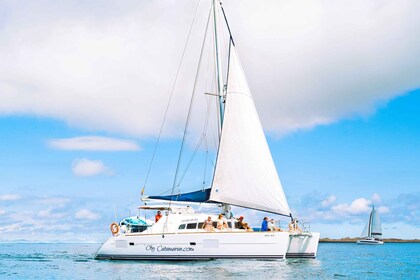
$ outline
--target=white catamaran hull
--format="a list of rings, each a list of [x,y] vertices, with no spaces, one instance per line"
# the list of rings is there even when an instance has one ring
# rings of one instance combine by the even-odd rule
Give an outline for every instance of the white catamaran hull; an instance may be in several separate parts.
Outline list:
[[[383,245],[384,243],[384,242],[379,240],[363,239],[364,240],[359,240],[358,239],[357,244],[362,245]]]
[[[282,259],[286,257],[298,257],[315,258],[319,239],[319,233],[312,233],[311,236],[307,235],[291,235],[286,232],[227,232],[225,233],[195,233],[173,234],[134,234],[111,237],[106,241],[98,251],[95,258],[100,259],[129,260],[198,260],[228,258],[273,259]]]
[[[317,254],[318,245],[319,243],[320,233],[316,232],[310,232],[312,233],[292,234],[290,236],[290,240],[288,248],[286,255],[286,258],[315,258]]]

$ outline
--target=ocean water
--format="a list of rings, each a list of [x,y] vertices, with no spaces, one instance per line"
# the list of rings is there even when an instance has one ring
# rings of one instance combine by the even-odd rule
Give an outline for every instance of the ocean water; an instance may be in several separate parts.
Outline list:
[[[420,279],[420,243],[389,243],[382,246],[365,246],[353,244],[335,243],[320,243],[317,259],[294,259],[270,261],[256,260],[227,260],[168,262],[146,261],[102,261],[94,260],[94,255],[101,244],[27,244],[1,243],[0,248],[0,279],[150,279],[315,279]]]

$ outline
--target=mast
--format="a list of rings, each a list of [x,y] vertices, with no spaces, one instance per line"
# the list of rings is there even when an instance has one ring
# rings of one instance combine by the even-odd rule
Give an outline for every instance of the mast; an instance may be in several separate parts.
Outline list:
[[[214,28],[215,60],[216,68],[216,72],[217,94],[219,98],[219,110],[220,114],[219,131],[219,136],[220,138],[223,121],[224,107],[223,105],[224,101],[223,83],[222,76],[222,70],[221,72],[222,66],[221,62],[220,47],[218,38],[217,17],[218,17],[217,13],[216,1],[219,1],[217,0],[213,0],[213,12]]]
[[[371,237],[372,233],[371,234],[372,228],[372,222],[374,221],[372,221],[374,209],[374,205],[370,214],[368,228],[368,237]]]

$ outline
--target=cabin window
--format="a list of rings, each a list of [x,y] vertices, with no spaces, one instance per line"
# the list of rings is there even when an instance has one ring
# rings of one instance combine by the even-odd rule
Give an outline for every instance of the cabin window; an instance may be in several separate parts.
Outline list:
[[[229,228],[232,228],[232,223],[231,222],[227,222]]]
[[[197,223],[191,223],[187,224],[187,229],[196,229],[197,227]]]
[[[187,224],[181,224],[178,229],[185,229],[186,225]]]
[[[202,229],[204,224],[203,222],[199,223],[198,224],[198,229]]]
[[[213,223],[213,227],[216,228],[217,228],[217,221],[214,221]]]

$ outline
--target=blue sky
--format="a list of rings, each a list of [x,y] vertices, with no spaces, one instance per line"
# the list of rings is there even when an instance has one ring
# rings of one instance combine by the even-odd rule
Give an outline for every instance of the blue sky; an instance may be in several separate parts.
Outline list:
[[[7,2],[0,3],[0,82],[0,241],[28,240],[33,241],[102,241],[109,235],[108,226],[114,219],[114,208],[118,219],[135,212],[165,108],[191,21],[197,2],[128,1],[124,5],[110,1],[100,4],[101,14],[94,9],[96,0],[89,5],[76,5],[70,0],[56,6],[47,0],[42,4]],[[420,59],[418,55],[420,21],[416,12],[419,4],[414,1],[395,3],[355,1],[345,9],[336,2],[270,1],[255,8],[254,1],[224,2],[241,58],[281,181],[293,213],[325,237],[358,236],[362,231],[372,205],[376,206],[381,215],[385,237],[420,238],[418,212],[420,197]],[[190,86],[202,29],[208,10],[207,1],[201,1],[186,57],[181,70],[157,155],[146,190],[146,194],[160,194],[171,188],[189,97],[183,94]],[[203,147],[181,187],[191,190],[202,187],[204,164]],[[244,215],[256,227],[264,214],[249,210],[235,209],[235,213]],[[191,132],[199,132],[201,122],[194,119]],[[191,153],[194,139],[187,144],[187,154]],[[206,184],[211,176],[208,160]],[[51,11],[46,14],[43,5],[49,5]],[[152,17],[150,10],[160,13]]]
[[[376,113],[367,117],[356,117],[304,131],[297,132],[281,138],[269,137],[269,142],[290,206],[302,219],[312,221],[313,230],[320,230],[324,236],[336,237],[345,236],[357,236],[362,230],[368,213],[362,208],[373,204],[383,208],[382,219],[385,236],[392,237],[413,238],[418,237],[419,221],[417,217],[420,179],[418,173],[420,166],[420,117],[418,113],[420,102],[420,91],[416,90],[380,105]],[[142,149],[134,151],[69,151],[52,148],[48,143],[52,139],[78,136],[87,134],[58,121],[42,118],[16,116],[0,118],[0,132],[2,136],[1,184],[2,188],[0,205],[3,236],[3,240],[13,240],[16,233],[21,239],[43,240],[44,231],[55,232],[51,227],[63,223],[69,227],[62,238],[68,241],[72,239],[68,235],[83,225],[94,223],[94,238],[83,236],[84,230],[74,236],[75,240],[98,241],[105,235],[108,223],[113,220],[115,206],[119,218],[127,216],[131,200],[132,212],[139,203],[138,198],[153,146],[153,141],[135,141]],[[83,158],[102,162],[109,170],[78,177],[71,168],[75,160]],[[148,187],[147,192],[152,193],[155,188],[157,193],[167,190],[158,183],[172,180],[173,161],[162,164],[152,171],[152,177],[166,170],[166,178],[150,180],[157,185]],[[178,145],[178,140],[160,146],[165,154]],[[361,198],[366,199],[365,203],[351,209],[351,202]],[[254,223],[258,224],[258,214],[237,209],[238,213],[245,213],[255,218]],[[21,234],[21,227],[34,227],[30,234]],[[48,240],[60,240],[60,236],[48,236]],[[335,197],[331,203],[324,203],[330,197]],[[341,210],[332,210],[342,204]],[[371,197],[375,194],[380,195],[375,199]]]

